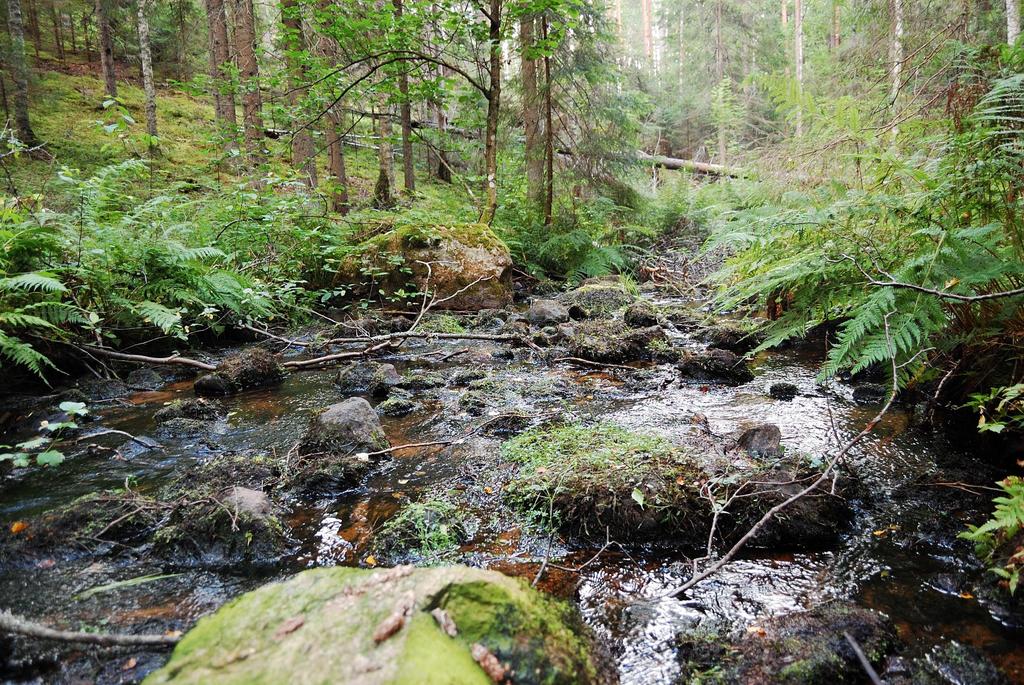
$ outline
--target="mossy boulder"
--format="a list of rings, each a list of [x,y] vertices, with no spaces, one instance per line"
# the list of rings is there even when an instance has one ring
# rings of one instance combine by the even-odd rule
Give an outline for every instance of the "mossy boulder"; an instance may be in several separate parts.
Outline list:
[[[653,304],[646,300],[637,300],[628,306],[623,313],[623,320],[629,326],[636,328],[644,328],[658,325],[659,321],[658,313]]]
[[[373,539],[372,552],[378,561],[390,565],[409,563],[425,565],[456,561],[459,546],[468,541],[467,511],[446,495],[408,503],[394,516],[383,525]]]
[[[562,294],[557,298],[560,303],[566,307],[570,316],[575,319],[598,318],[610,318],[625,308],[637,299],[618,278],[606,279],[586,283],[575,289]]]
[[[291,682],[324,683],[489,685],[497,680],[526,684],[594,683],[598,675],[577,617],[570,607],[531,589],[524,581],[509,578],[496,572],[458,566],[416,569],[401,566],[390,569],[367,570],[335,567],[305,571],[285,581],[269,584],[236,599],[202,620],[178,644],[167,664],[144,680],[147,685],[199,683],[248,684]]]
[[[713,348],[724,349],[737,354],[745,354],[757,348],[763,340],[763,336],[753,329],[736,323],[727,322],[711,326],[704,330],[701,339]]]
[[[390,446],[376,412],[364,398],[354,397],[328,407],[314,416],[299,442],[297,453],[288,462],[288,478],[290,487],[300,490],[319,490],[343,487],[356,483],[370,468],[374,461],[382,455],[369,456]]]
[[[197,395],[210,396],[224,395],[249,389],[271,386],[281,383],[287,375],[277,356],[260,347],[252,347],[228,357],[217,366],[215,371],[196,380],[194,388]]]
[[[604,540],[607,532],[621,540],[657,542],[690,550],[706,545],[714,514],[705,489],[720,494],[733,491],[745,482],[759,484],[749,496],[736,498],[717,522],[715,540],[729,544],[745,533],[768,509],[794,494],[818,472],[794,458],[764,462],[754,458],[731,441],[719,441],[695,419],[695,431],[685,444],[674,444],[663,438],[636,433],[610,423],[557,425],[531,429],[502,444],[502,458],[514,468],[504,494],[510,505],[533,516],[548,517],[567,534]],[[842,498],[823,489],[790,505],[752,540],[751,545],[791,550],[813,548],[834,540],[848,521],[851,510]]]
[[[338,371],[334,382],[342,392],[354,394],[367,393],[377,396],[387,396],[393,388],[401,384],[402,379],[393,364],[373,362],[355,362],[344,367]]]
[[[180,418],[207,421],[213,421],[223,416],[226,412],[223,406],[217,401],[201,397],[177,400],[173,401],[155,412],[154,420],[160,423]]]
[[[369,282],[365,274],[375,274],[374,286],[392,295],[411,287],[436,293],[437,299],[452,298],[436,304],[435,309],[467,310],[495,309],[508,305],[512,300],[511,272],[512,262],[508,248],[487,225],[479,223],[446,225],[406,225],[393,228],[366,241],[359,246],[358,256],[345,260],[339,269],[338,280],[345,283]]]
[[[720,682],[752,684],[771,683],[798,685],[828,685],[864,682],[864,674],[855,651],[844,635],[850,634],[877,670],[896,643],[895,630],[887,617],[872,611],[834,602],[810,610],[768,619],[750,627],[739,636],[718,635],[712,630],[700,630],[680,635],[678,656],[682,669],[680,682],[690,682],[714,668]]]
[[[663,330],[656,326],[644,328],[631,328],[618,319],[610,321],[587,321],[573,327],[573,334],[568,338],[567,347],[571,356],[602,363],[617,363],[647,359],[652,357],[652,344],[655,348],[667,342]]]
[[[712,348],[704,352],[685,354],[676,365],[681,376],[690,380],[708,383],[716,383],[726,385],[739,385],[753,380],[754,376],[744,359],[731,351]]]
[[[897,658],[891,660],[883,675],[888,685],[948,685],[961,683],[975,685],[1007,685],[1009,681],[1005,674],[982,653],[975,648],[956,642],[950,641],[934,646],[926,656],[911,659]]]

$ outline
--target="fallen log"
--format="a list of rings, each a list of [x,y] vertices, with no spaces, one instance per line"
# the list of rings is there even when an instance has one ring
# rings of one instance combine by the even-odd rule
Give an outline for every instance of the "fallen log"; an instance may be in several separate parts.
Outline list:
[[[637,158],[644,162],[672,170],[683,170],[715,175],[738,178],[747,175],[743,170],[718,164],[700,162],[679,158],[675,158],[659,155],[654,155],[640,151]]]

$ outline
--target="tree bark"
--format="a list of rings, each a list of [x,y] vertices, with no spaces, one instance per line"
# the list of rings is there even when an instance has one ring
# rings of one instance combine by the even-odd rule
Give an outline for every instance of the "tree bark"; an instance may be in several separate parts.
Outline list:
[[[641,0],[641,14],[644,54],[649,63],[653,58],[653,42],[652,19],[652,0]]]
[[[408,75],[404,67],[398,77],[398,84],[401,100],[399,107],[400,115],[403,158],[403,180],[405,190],[410,193],[415,192],[415,174],[412,138],[412,123],[411,104],[409,100],[409,88]],[[402,0],[392,0],[396,20],[401,24],[403,13],[403,7]]]
[[[373,205],[379,209],[389,209],[395,207],[394,190],[395,186],[394,173],[394,156],[391,142],[392,130],[389,108],[385,105],[381,110],[378,117],[378,130],[380,138],[378,149],[378,160],[379,164],[378,175],[374,190]]]
[[[50,7],[51,19],[53,28],[53,32],[55,51],[59,61],[65,63],[65,55],[63,39],[61,23],[62,24],[61,18],[55,3],[51,0]]]
[[[789,0],[781,0],[781,24],[784,29],[788,24],[788,4]]]
[[[489,61],[489,83],[487,97],[487,111],[485,129],[485,192],[485,202],[480,222],[489,224],[493,221],[497,208],[497,134],[500,109],[502,53],[501,36],[502,27],[501,22],[502,0],[490,0],[488,15],[489,28],[488,32],[490,56]]]
[[[794,0],[794,62],[797,88],[798,102],[796,116],[796,137],[801,137],[803,133],[803,105],[802,101],[803,87],[803,31],[802,0]]]
[[[716,74],[717,84],[721,86],[724,76],[724,46],[722,34],[722,11],[723,0],[717,0],[716,4],[715,19],[715,44]],[[727,163],[727,145],[724,121],[718,121],[717,130],[718,162],[723,165]]]
[[[550,55],[545,54],[543,60],[545,76],[545,90],[544,94],[545,106],[545,128],[544,132],[545,144],[545,186],[544,209],[544,225],[551,225],[553,213],[554,179],[553,181],[554,149],[553,102],[553,85],[551,77]],[[541,17],[542,37],[546,44],[548,37],[548,24],[546,15]]]
[[[1015,44],[1020,33],[1020,13],[1019,0],[1006,0],[1007,43],[1011,45]]]
[[[305,54],[306,43],[299,3],[295,0],[281,0],[282,21],[284,28],[285,55],[289,77],[289,99],[293,112],[292,116],[296,117],[307,95],[306,83],[306,69],[299,55]],[[301,172],[303,181],[308,188],[315,188],[317,184],[317,174],[315,150],[312,136],[308,128],[302,126],[293,137],[291,142],[293,167]]]
[[[138,7],[137,14],[141,69],[142,73],[145,98],[145,110],[147,130],[147,134],[154,139],[158,136],[157,121],[157,109],[156,96],[151,54],[148,17],[146,15],[149,0],[138,0]],[[149,146],[150,154],[155,151],[155,141],[151,140]]]
[[[29,31],[33,41],[34,53],[37,60],[39,57],[39,50],[41,38],[41,31],[37,7],[35,0],[29,0],[27,7],[27,18]]]
[[[91,46],[89,34],[89,16],[84,14],[81,21],[82,23],[82,32],[84,45],[85,59],[87,63],[91,63]]]
[[[29,107],[29,74],[27,60],[25,53],[24,28],[20,0],[7,0],[10,43],[9,60],[12,80],[14,88],[15,127],[20,142],[27,146],[31,147],[40,144],[30,124]]]
[[[235,141],[237,124],[234,92],[228,67],[231,65],[231,59],[227,25],[227,19],[224,0],[206,0],[208,35],[209,71],[214,102],[215,119],[225,139],[225,151],[237,148]]]
[[[840,5],[839,0],[833,0],[832,9],[832,20],[831,43],[832,50],[838,50],[841,44],[841,36]]]
[[[534,34],[536,19],[533,15],[525,15],[520,20],[521,76],[523,95],[524,149],[527,185],[527,201],[539,213],[543,211],[545,191],[544,178],[544,165],[545,161],[541,131],[540,100],[538,94],[537,69],[537,60],[528,54],[534,49]]]
[[[348,213],[349,207],[348,184],[344,153],[344,143],[342,139],[342,118],[333,108],[327,112],[327,128],[324,134],[328,141],[328,155],[329,169],[334,181],[334,188],[332,194],[332,208],[343,215]],[[341,108],[341,102],[337,107]]]
[[[252,0],[233,0],[232,11],[234,26],[234,45],[242,91],[243,121],[243,133],[248,163],[254,169],[264,161],[262,108],[256,47],[255,14]]]
[[[104,77],[106,96],[113,98],[117,98],[117,86],[114,59],[114,52],[112,34],[107,9],[107,0],[95,0],[95,12],[97,20],[101,69]]]
[[[70,13],[67,15],[68,23],[68,27],[70,34],[69,38],[70,42],[70,49],[73,54],[77,51],[77,45],[74,13]]]

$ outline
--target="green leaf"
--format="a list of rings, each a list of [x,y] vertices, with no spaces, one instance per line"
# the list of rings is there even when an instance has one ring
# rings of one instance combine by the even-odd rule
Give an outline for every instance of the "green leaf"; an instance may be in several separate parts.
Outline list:
[[[632,499],[641,507],[645,507],[645,496],[643,492],[638,488],[634,488],[631,494]]]
[[[36,458],[37,464],[44,466],[56,466],[62,463],[65,458],[62,452],[55,450],[48,450],[37,455]]]
[[[85,403],[79,402],[66,401],[59,404],[59,409],[70,416],[82,416],[88,414],[88,410]]]

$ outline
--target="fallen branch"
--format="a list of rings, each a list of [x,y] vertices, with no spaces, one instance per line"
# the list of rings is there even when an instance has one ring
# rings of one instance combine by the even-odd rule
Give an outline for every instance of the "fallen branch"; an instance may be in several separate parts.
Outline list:
[[[175,354],[168,357],[155,357],[117,352],[106,348],[86,345],[72,346],[81,351],[97,354],[116,360],[146,364],[169,365],[176,364],[196,368],[207,371],[214,371],[217,366],[204,362],[179,356]]]
[[[634,371],[638,370],[637,368],[618,364],[597,362],[575,357],[558,357],[552,361],[559,362],[563,361],[581,365],[599,368],[608,368]]]
[[[0,632],[18,634],[37,638],[68,642],[88,643],[103,646],[170,646],[177,643],[181,637],[170,635],[144,634],[137,635],[82,632],[59,630],[16,616],[8,611],[0,611]]]
[[[873,667],[869,660],[856,640],[849,632],[844,631],[843,635],[846,640],[853,650],[863,670],[873,685],[881,685],[882,681]]]
[[[637,155],[641,161],[672,170],[684,170],[730,177],[741,177],[745,175],[745,171],[717,164],[697,162],[692,160],[657,155],[641,152]]]

